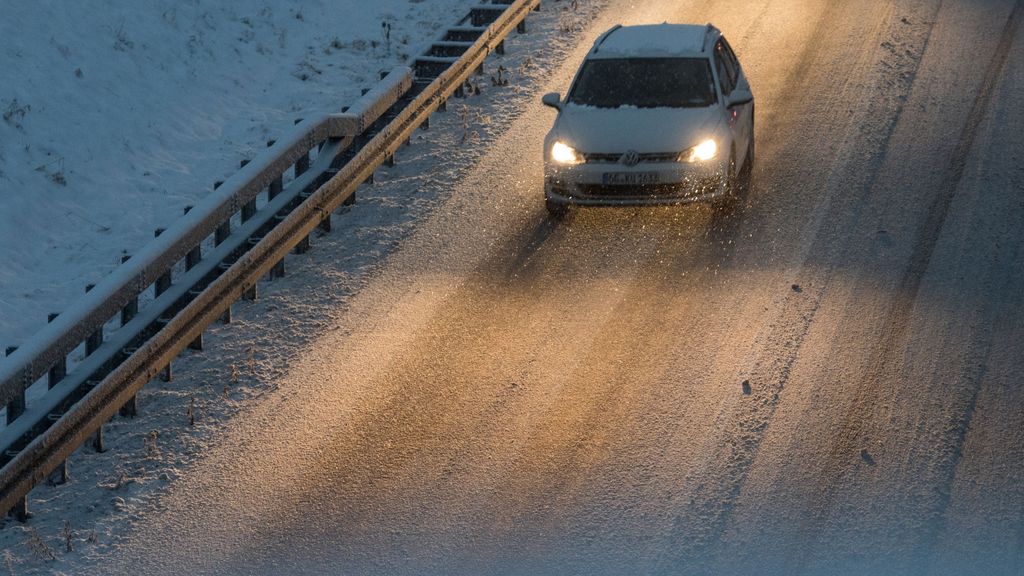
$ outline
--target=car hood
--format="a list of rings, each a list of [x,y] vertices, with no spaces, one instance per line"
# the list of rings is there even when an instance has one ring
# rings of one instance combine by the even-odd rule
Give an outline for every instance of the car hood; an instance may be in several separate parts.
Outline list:
[[[564,107],[556,122],[553,134],[557,138],[585,153],[620,153],[632,150],[642,153],[660,153],[681,151],[698,144],[703,140],[716,134],[720,118],[718,106],[699,108],[646,108],[624,107],[612,109],[570,105]]]

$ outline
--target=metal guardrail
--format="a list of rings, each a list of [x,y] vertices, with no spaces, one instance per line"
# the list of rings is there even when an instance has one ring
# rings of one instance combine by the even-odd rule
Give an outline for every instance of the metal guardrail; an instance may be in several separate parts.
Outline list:
[[[169,376],[170,363],[185,347],[201,348],[203,330],[219,318],[229,318],[232,303],[247,295],[254,297],[257,283],[263,276],[283,274],[283,258],[292,250],[303,251],[314,228],[329,230],[332,211],[355,199],[355,191],[451,96],[461,96],[463,85],[493,51],[504,52],[504,38],[515,28],[525,33],[525,18],[542,0],[494,0],[474,7],[421,56],[414,59],[412,69],[398,67],[346,111],[297,124],[287,137],[271,143],[263,155],[249,163],[143,248],[27,342],[0,361],[0,402],[7,406],[8,425],[0,433],[0,510],[10,510],[23,520],[28,515],[26,494],[66,462],[67,457],[92,437],[96,449],[103,450],[103,424],[119,413],[133,415],[135,393],[162,372]],[[49,390],[29,405],[25,399],[25,390],[45,377]],[[69,371],[66,358],[84,343],[86,356]],[[139,296],[153,286],[153,299],[140,310]],[[118,329],[105,339],[104,326],[117,317]],[[174,278],[174,270],[183,260],[185,271]],[[285,186],[285,174],[293,176]]]

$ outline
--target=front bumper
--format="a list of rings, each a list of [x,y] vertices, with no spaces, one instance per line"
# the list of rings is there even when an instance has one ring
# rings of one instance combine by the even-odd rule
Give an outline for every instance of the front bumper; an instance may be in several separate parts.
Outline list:
[[[633,167],[608,163],[586,163],[575,166],[559,166],[548,162],[545,167],[545,196],[549,201],[560,204],[592,206],[655,205],[676,204],[709,201],[722,196],[727,192],[724,172],[717,163],[699,164],[675,163],[639,164]]]

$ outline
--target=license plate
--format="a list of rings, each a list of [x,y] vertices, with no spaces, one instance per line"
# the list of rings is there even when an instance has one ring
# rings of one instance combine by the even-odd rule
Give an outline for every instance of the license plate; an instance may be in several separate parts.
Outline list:
[[[655,172],[612,172],[603,174],[603,185],[638,186],[650,185],[659,183],[659,173]]]

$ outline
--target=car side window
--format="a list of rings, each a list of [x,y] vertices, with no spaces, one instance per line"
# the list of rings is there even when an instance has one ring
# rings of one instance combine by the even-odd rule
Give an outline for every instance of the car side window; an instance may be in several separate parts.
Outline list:
[[[737,78],[737,71],[735,67],[728,57],[727,48],[721,39],[715,44],[715,62],[723,94],[727,96],[735,89]]]
[[[722,44],[728,65],[731,65],[734,71],[734,77],[735,83],[738,83],[738,79],[740,74],[741,68],[738,59],[730,45],[724,37],[721,37],[720,40]]]

